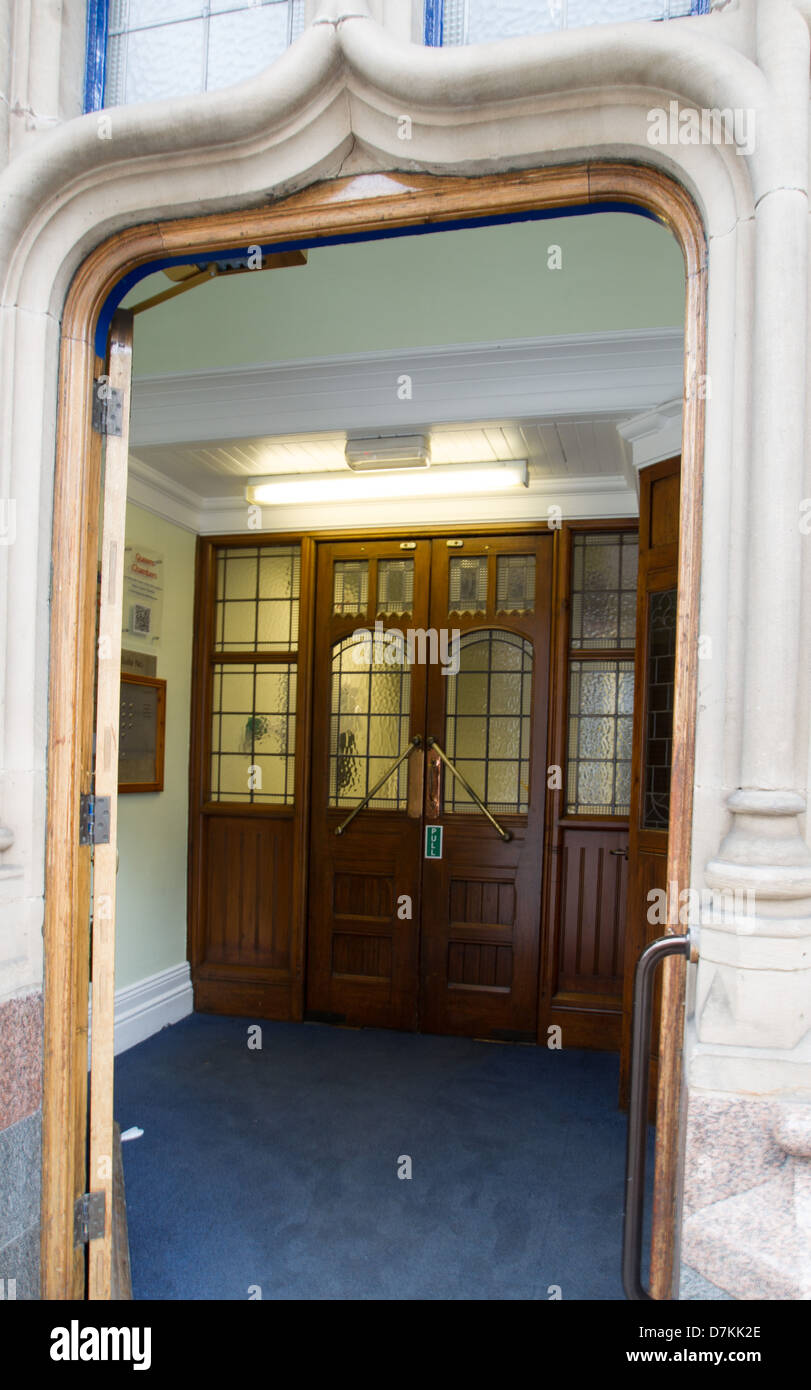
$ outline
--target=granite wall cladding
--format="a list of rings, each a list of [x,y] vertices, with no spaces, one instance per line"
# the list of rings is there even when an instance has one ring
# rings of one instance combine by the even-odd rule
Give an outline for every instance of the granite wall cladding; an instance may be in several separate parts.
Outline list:
[[[0,1298],[21,1300],[39,1298],[39,1252],[42,1060],[42,996],[37,993],[0,1004]]]
[[[8,1000],[0,1005],[0,1132],[40,1108],[42,1091],[42,997],[39,992],[24,997]]]
[[[769,1100],[707,1092],[692,1092],[689,1104],[681,1256],[684,1274],[682,1297],[720,1297],[718,1292],[739,1300],[803,1300],[811,1298],[811,1105],[798,1100]]]

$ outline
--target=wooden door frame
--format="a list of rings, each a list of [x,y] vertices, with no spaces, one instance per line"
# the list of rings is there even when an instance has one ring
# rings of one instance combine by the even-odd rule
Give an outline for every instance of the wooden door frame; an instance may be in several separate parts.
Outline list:
[[[166,257],[198,258],[220,249],[431,226],[610,202],[643,208],[668,227],[682,246],[686,278],[679,614],[668,880],[689,887],[694,753],[704,407],[698,384],[705,371],[707,248],[700,212],[683,186],[657,168],[642,163],[596,161],[475,177],[411,175],[407,192],[363,198],[348,196],[353,177],[319,183],[262,208],[141,224],[113,235],[94,249],[79,267],[68,292],[61,323],[53,519],[44,934],[44,1038],[41,1232],[41,1285],[46,1300],[81,1297],[73,1239],[73,1190],[84,1162],[88,924],[77,911],[89,865],[79,846],[79,793],[89,789],[89,770],[83,763],[92,713],[95,658],[94,635],[101,441],[91,428],[92,381],[103,368],[95,355],[94,335],[99,314],[113,288],[128,271]],[[686,963],[673,957],[666,965],[663,982],[659,1116],[653,1221],[651,1284],[655,1298],[672,1297],[681,1130],[681,1063]]]

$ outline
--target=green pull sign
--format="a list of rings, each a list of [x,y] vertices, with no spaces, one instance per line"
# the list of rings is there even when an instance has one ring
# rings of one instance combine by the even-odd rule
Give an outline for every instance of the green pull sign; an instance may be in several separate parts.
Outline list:
[[[430,825],[425,827],[425,859],[442,859],[443,835],[443,827],[440,825]]]

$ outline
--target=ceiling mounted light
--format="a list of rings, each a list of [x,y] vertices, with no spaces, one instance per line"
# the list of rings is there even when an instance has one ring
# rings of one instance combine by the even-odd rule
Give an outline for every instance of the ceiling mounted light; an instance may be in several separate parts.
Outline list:
[[[427,437],[423,434],[392,436],[372,436],[348,438],[345,447],[345,458],[349,467],[357,471],[380,471],[402,469],[427,468],[430,463],[430,451]]]
[[[341,470],[318,474],[290,475],[254,479],[246,488],[246,498],[249,503],[280,505],[300,505],[348,501],[387,500],[503,492],[512,487],[529,485],[527,461],[511,461],[507,463],[483,463],[464,465],[436,466],[411,472],[347,473]]]

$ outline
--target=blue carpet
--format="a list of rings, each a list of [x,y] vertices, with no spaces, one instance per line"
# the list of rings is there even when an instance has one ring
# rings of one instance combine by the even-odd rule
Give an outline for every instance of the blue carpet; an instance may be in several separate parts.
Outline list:
[[[116,1116],[123,1130],[138,1125],[145,1135],[123,1145],[134,1298],[164,1300],[246,1300],[253,1285],[265,1300],[548,1300],[551,1285],[559,1285],[563,1299],[621,1300],[620,1255],[626,1124],[616,1106],[618,1059],[614,1054],[490,1044],[462,1039],[291,1023],[263,1023],[263,1050],[247,1048],[249,1020],[194,1015],[123,1054],[116,1062]],[[412,1180],[397,1178],[398,1158],[412,1158]]]

